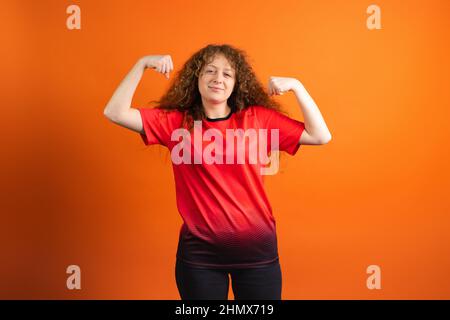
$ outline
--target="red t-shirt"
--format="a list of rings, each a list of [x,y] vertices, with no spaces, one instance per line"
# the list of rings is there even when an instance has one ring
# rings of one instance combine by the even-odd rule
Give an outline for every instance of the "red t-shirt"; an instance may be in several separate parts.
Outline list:
[[[239,112],[230,114],[223,118],[201,120],[201,127],[193,130],[184,142],[191,152],[187,155],[192,161],[186,161],[176,164],[172,161],[175,182],[177,207],[184,222],[180,229],[177,258],[195,267],[222,268],[246,268],[262,266],[278,260],[278,251],[275,220],[264,187],[264,177],[259,169],[263,166],[258,159],[256,164],[249,161],[249,137],[246,142],[245,162],[237,163],[237,141],[234,135],[234,161],[226,161],[227,130],[233,132],[237,129],[253,129],[259,132],[263,129],[267,129],[267,151],[271,146],[271,131],[278,128],[279,150],[294,155],[300,147],[299,140],[305,127],[304,123],[288,117],[278,111],[261,106],[250,106]],[[182,138],[172,134],[175,129],[181,128],[183,113],[177,110],[166,112],[155,108],[139,108],[145,133],[140,135],[146,145],[159,144],[166,146],[171,152],[172,160],[174,156],[173,148],[177,146],[177,154],[181,156],[186,154],[179,151]],[[212,155],[223,155],[223,162],[207,163],[204,153],[208,145],[216,147]],[[208,129],[216,129],[222,133],[222,149],[214,137],[208,140],[202,135]],[[201,163],[194,162],[194,150],[195,133],[200,137],[203,149],[195,153],[200,154]]]

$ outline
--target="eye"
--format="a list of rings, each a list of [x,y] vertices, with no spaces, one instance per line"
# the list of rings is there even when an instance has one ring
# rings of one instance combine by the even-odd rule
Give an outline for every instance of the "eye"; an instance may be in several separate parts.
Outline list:
[[[227,76],[231,77],[231,75],[229,74],[224,74]]]

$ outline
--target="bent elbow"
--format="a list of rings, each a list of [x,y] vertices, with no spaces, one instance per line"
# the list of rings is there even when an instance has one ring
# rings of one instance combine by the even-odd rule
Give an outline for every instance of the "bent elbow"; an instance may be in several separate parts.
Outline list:
[[[113,122],[116,122],[117,120],[117,116],[111,112],[106,108],[105,108],[103,112],[103,115],[109,120]]]
[[[103,114],[106,118],[110,119],[110,111],[109,113],[108,108],[106,108],[103,110]]]
[[[320,144],[326,144],[330,142],[332,138],[331,134],[321,139],[320,140]]]

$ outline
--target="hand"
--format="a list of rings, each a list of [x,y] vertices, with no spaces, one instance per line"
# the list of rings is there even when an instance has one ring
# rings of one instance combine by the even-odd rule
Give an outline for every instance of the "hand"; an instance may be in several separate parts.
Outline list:
[[[283,95],[284,93],[285,92],[293,90],[300,84],[299,80],[295,79],[296,78],[281,77],[277,77],[271,76],[269,80],[268,90],[269,96],[276,95]]]
[[[172,59],[170,55],[150,55],[148,56],[144,56],[144,57],[140,59],[143,61],[145,68],[149,68],[157,70],[156,71],[165,75],[168,80],[171,72],[174,69]]]

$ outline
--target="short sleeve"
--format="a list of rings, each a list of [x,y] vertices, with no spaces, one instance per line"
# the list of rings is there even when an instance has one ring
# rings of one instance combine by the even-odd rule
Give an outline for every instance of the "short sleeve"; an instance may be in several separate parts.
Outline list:
[[[261,126],[267,129],[279,129],[279,150],[284,151],[291,155],[295,155],[300,147],[300,138],[305,128],[304,122],[299,121],[291,118],[276,110],[267,108],[262,106],[255,107],[257,119]]]
[[[161,144],[162,145],[167,146],[170,138],[171,127],[170,118],[167,113],[163,109],[155,108],[137,108],[139,111],[141,116],[143,127],[145,133],[139,133],[145,145]]]

